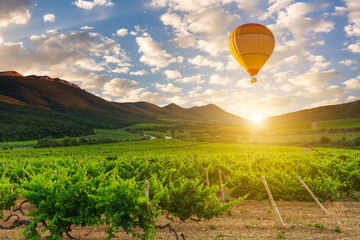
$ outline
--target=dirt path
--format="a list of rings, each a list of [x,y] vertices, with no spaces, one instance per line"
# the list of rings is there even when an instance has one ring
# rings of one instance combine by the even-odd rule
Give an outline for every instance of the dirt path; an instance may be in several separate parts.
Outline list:
[[[312,148],[302,148],[302,151],[307,153],[314,152]]]
[[[225,216],[207,221],[196,222],[190,221],[183,222],[176,220],[172,225],[178,233],[183,233],[187,239],[255,239],[263,240],[272,239],[279,239],[277,236],[279,232],[283,233],[286,239],[305,240],[311,239],[340,240],[360,239],[360,201],[328,202],[323,205],[331,214],[327,216],[322,211],[314,202],[276,202],[285,224],[285,227],[280,226],[279,222],[274,212],[271,208],[269,201],[258,201],[248,200],[233,208],[233,212],[232,216]],[[87,227],[83,228],[75,227],[71,233],[75,237],[82,240],[99,240],[105,239],[104,227]],[[0,230],[0,239],[25,239],[23,238],[14,236],[24,229],[22,228],[14,230]],[[175,239],[174,234],[169,232],[169,230],[158,230],[158,239],[168,240]],[[120,232],[116,234],[116,239],[136,239],[124,233]],[[169,221],[162,217],[158,224],[167,224]],[[333,229],[337,226],[341,227],[341,232],[338,232]],[[305,225],[314,225],[319,223],[318,227]],[[324,228],[317,228],[324,226]]]

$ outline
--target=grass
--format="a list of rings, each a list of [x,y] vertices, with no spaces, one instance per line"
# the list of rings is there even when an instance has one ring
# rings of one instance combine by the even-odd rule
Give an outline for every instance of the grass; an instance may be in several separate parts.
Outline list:
[[[37,141],[36,140],[32,140],[30,141],[24,141],[8,142],[0,142],[0,149],[3,148],[5,149],[10,148],[21,148],[34,147],[36,145]]]
[[[117,141],[130,141],[139,140],[143,139],[143,136],[137,135],[139,134],[130,133],[124,128],[120,129],[95,129],[95,131],[94,129],[95,135],[89,137],[92,138],[109,138],[113,139]]]

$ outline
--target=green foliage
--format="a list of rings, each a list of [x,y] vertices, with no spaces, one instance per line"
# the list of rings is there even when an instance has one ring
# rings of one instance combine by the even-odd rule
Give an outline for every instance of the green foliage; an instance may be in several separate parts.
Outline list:
[[[338,232],[342,232],[342,228],[338,225],[334,227],[334,231]]]
[[[0,179],[0,219],[4,219],[4,215],[3,210],[10,210],[11,207],[15,206],[17,199],[18,195],[18,191],[16,190],[13,192],[11,192],[11,188],[12,190],[14,186],[9,181],[9,180],[3,177],[1,178]]]
[[[284,233],[280,232],[277,234],[277,238],[282,239],[286,238]]]
[[[215,230],[216,228],[214,224],[211,224],[210,227],[211,230]]]
[[[326,226],[322,224],[317,223],[313,225],[315,227],[321,229],[325,229],[326,227]]]
[[[15,202],[17,196],[27,198],[34,207],[31,213],[34,218],[34,224],[44,220],[49,222],[48,229],[54,238],[63,234],[69,226],[94,226],[108,224],[107,234],[110,238],[119,228],[140,238],[154,236],[155,232],[153,225],[159,215],[166,213],[173,218],[177,217],[182,220],[191,219],[210,219],[230,212],[230,206],[239,202],[246,196],[251,199],[268,199],[260,176],[265,176],[274,196],[275,200],[290,200],[313,201],[297,179],[299,175],[321,201],[328,199],[338,199],[345,195],[351,195],[360,188],[359,150],[328,149],[317,149],[312,153],[303,153],[300,148],[290,147],[226,144],[215,143],[211,144],[171,140],[152,140],[98,145],[94,146],[84,145],[83,146],[0,151],[0,178],[4,186],[0,192],[1,211]],[[234,201],[222,205],[216,196],[219,188],[219,169],[221,170],[225,187]],[[150,190],[149,200],[144,197],[144,181],[149,180]],[[6,199],[11,185],[15,192],[14,198]],[[208,169],[210,188],[206,188],[205,168]],[[31,231],[31,225],[27,231]]]

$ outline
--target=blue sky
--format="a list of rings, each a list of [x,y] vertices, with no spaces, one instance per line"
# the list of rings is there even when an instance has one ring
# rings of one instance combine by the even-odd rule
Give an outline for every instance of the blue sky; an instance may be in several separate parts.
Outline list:
[[[232,113],[248,118],[266,117],[309,108],[358,100],[360,95],[360,1],[342,0],[335,1],[253,0],[97,0],[90,1],[78,0],[49,1],[45,0],[0,0],[0,71],[15,70],[24,75],[36,74],[62,78],[77,84],[88,91],[111,101],[125,102],[148,101],[162,106],[173,102],[184,107],[213,103]],[[250,85],[250,77],[233,58],[228,49],[227,40],[230,33],[235,27],[248,22],[255,22],[267,26],[275,35],[276,45],[272,56],[257,76],[258,82]]]

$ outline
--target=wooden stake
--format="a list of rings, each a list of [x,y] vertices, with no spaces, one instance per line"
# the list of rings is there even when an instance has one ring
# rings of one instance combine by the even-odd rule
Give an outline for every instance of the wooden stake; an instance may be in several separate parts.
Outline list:
[[[327,214],[329,214],[329,213],[323,206],[312,192],[301,178],[300,176],[298,179],[300,182],[305,188],[311,196],[322,210]]]
[[[149,183],[147,179],[145,182],[145,195],[148,199],[149,197]]]
[[[219,182],[220,186],[221,194],[222,203],[225,204],[224,190],[222,184],[223,184],[222,180],[222,176],[220,168],[218,171],[219,173]]]
[[[13,206],[12,205],[10,210],[12,215],[13,213]],[[11,188],[11,194],[15,191],[13,190],[15,189]]]
[[[275,202],[272,196],[271,192],[269,188],[266,180],[264,176],[261,177],[266,190],[272,205],[275,211],[275,212],[279,219],[282,225],[283,227],[284,225],[284,223],[279,212]]]
[[[205,168],[206,180],[208,189],[210,187],[209,180],[208,172],[207,168]]]

